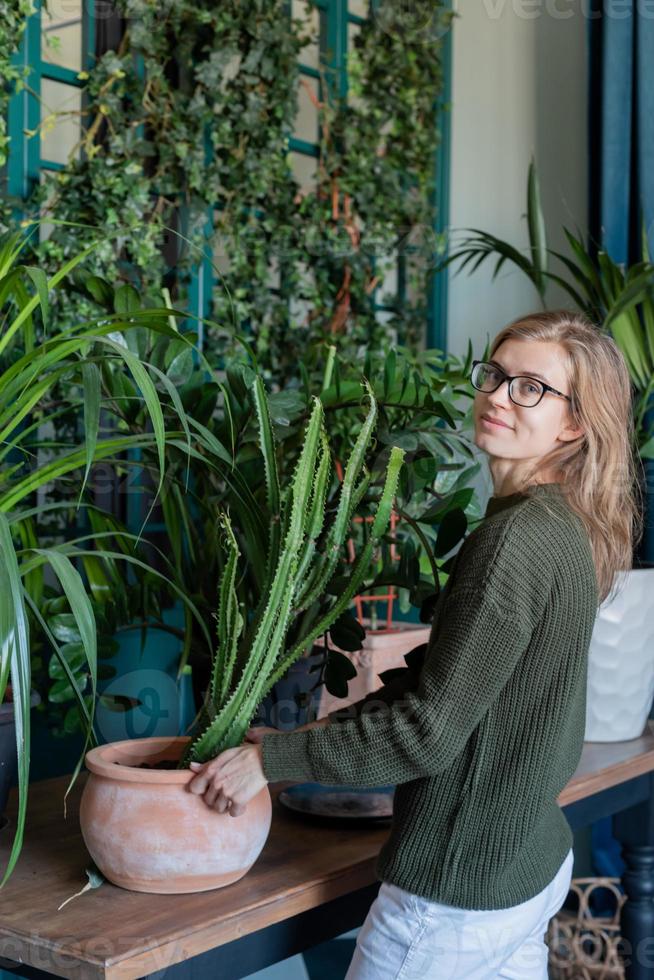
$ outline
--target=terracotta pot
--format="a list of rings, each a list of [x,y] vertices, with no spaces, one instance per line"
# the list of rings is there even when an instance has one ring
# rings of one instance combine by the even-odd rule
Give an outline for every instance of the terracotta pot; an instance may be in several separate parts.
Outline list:
[[[351,661],[357,672],[356,676],[348,682],[348,697],[343,699],[334,697],[322,686],[317,718],[322,718],[331,712],[355,703],[370,693],[384,686],[379,674],[389,669],[407,666],[403,656],[419,644],[428,642],[431,629],[430,625],[399,622],[393,622],[391,630],[380,632],[368,631],[361,650],[354,652],[342,651],[332,643],[332,649],[338,650]]]
[[[140,762],[154,763],[163,760],[178,760],[189,739],[185,737],[151,737],[111,743],[92,749],[86,756],[86,765],[90,772],[82,797],[80,811],[81,830],[89,853],[106,878],[121,887],[141,892],[175,894],[204,891],[229,885],[244,876],[260,854],[270,831],[272,809],[270,794],[267,786],[248,804],[245,812],[236,818],[210,809],[201,797],[191,793],[186,786],[194,776],[190,770],[138,769]]]

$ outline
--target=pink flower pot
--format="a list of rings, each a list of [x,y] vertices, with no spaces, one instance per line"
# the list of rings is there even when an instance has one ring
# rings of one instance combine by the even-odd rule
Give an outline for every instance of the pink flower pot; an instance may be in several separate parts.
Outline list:
[[[267,786],[248,803],[245,813],[237,817],[211,810],[201,797],[189,792],[188,785],[194,774],[188,770],[140,769],[138,764],[179,759],[189,739],[185,737],[152,737],[111,743],[92,749],[86,756],[86,765],[90,772],[81,800],[80,819],[82,834],[89,853],[105,877],[118,886],[139,892],[176,894],[203,891],[226,886],[244,876],[259,856],[269,834],[272,812],[270,793]]]

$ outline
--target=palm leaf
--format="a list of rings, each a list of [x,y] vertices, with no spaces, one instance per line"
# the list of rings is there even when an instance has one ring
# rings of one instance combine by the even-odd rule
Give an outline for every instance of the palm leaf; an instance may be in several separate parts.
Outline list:
[[[527,219],[531,254],[534,272],[533,280],[543,301],[544,300],[545,284],[545,275],[547,271],[548,257],[545,226],[541,203],[539,182],[533,157],[529,167],[528,180],[527,209]]]

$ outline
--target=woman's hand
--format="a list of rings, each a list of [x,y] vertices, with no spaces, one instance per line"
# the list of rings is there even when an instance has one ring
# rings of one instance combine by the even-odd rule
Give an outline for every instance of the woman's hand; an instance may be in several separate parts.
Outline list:
[[[190,767],[196,774],[189,784],[189,788],[192,793],[203,796],[206,804],[220,813],[229,812],[231,816],[238,816],[244,813],[248,802],[256,796],[267,783],[263,770],[262,759],[262,747],[258,744],[244,744],[237,747],[226,750],[204,764],[191,762]]]
[[[248,742],[260,744],[262,738],[266,735],[271,734],[284,734],[284,732],[271,727],[263,726],[258,726],[254,727],[250,727],[246,733],[245,737]]]
[[[192,762],[190,765],[195,775],[189,784],[190,791],[197,795],[202,795],[206,804],[218,812],[229,812],[231,816],[238,816],[245,812],[247,804],[267,783],[263,770],[261,739],[268,734],[282,735],[286,732],[264,726],[250,727],[246,733],[244,744],[240,746],[226,750],[213,759],[204,764]],[[330,720],[326,717],[301,727],[294,731],[306,731],[316,727],[324,727]]]

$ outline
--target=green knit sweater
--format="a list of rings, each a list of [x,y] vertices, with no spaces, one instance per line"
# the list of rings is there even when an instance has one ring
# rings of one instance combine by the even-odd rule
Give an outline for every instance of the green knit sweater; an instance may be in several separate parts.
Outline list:
[[[578,766],[585,728],[587,655],[598,604],[597,582],[588,535],[579,517],[567,504],[561,486],[551,483],[530,486],[527,493],[490,498],[483,519],[462,543],[437,603],[422,665],[410,668],[353,706],[331,712],[329,725],[304,732],[266,735],[262,740],[263,770],[268,781],[284,779],[365,787],[396,783],[391,831],[377,858],[376,877],[429,899],[466,909],[501,909],[526,901],[544,888],[555,876],[573,842],[572,831],[556,799]]]

